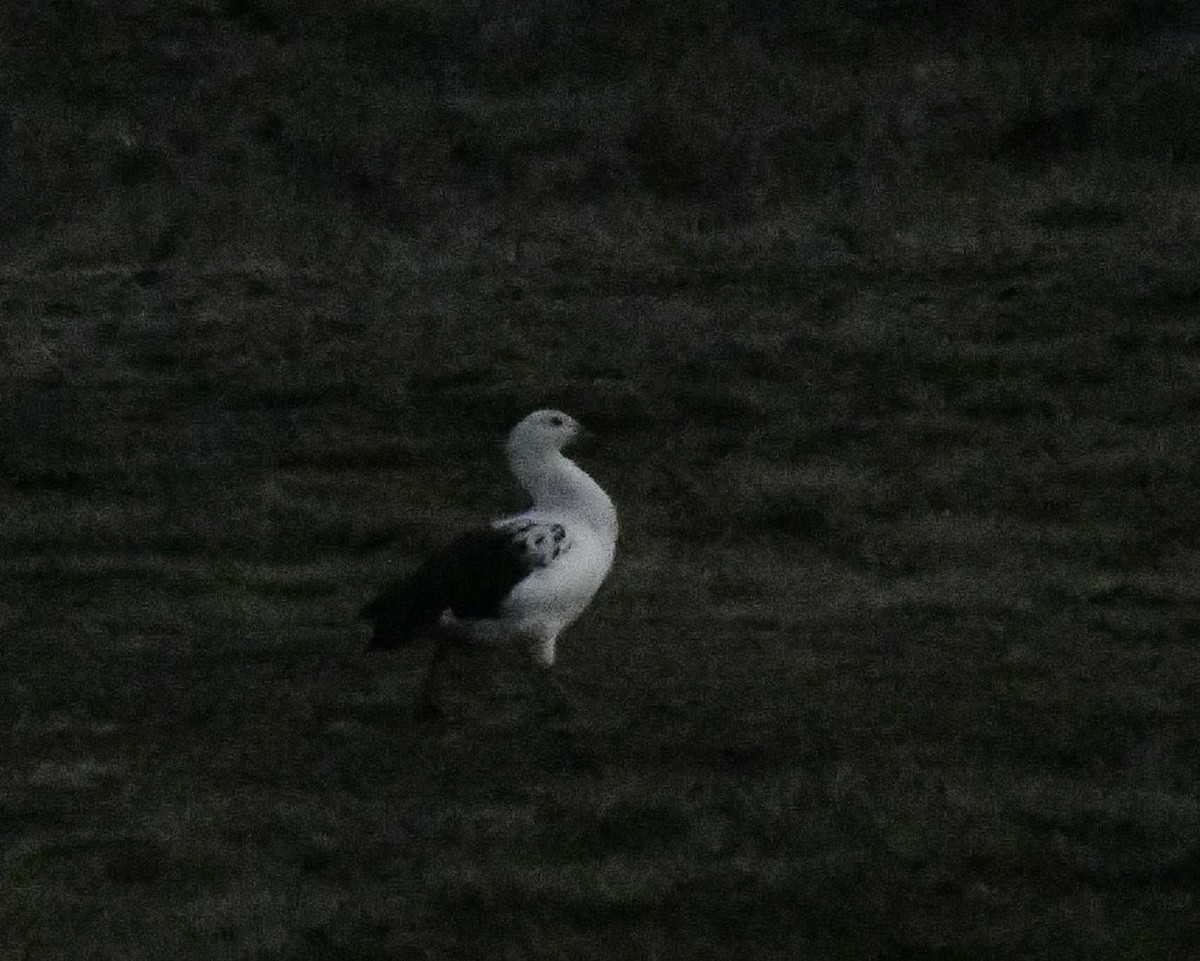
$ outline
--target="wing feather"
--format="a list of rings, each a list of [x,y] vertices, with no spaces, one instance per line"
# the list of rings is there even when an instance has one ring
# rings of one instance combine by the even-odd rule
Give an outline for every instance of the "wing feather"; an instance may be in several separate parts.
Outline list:
[[[533,571],[551,565],[571,543],[562,525],[517,517],[489,528],[465,532],[406,576],[387,588],[360,611],[360,617],[374,623],[371,648],[390,648],[414,639],[423,629],[434,625],[447,609],[457,617],[468,619],[495,618],[511,590]]]

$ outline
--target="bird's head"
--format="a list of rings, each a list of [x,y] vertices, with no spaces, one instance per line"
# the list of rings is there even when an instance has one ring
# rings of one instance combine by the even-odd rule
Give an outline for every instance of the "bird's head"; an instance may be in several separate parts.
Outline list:
[[[580,424],[567,414],[557,410],[543,409],[529,414],[515,426],[509,436],[507,447],[511,455],[530,454],[560,450],[580,434],[582,430]]]

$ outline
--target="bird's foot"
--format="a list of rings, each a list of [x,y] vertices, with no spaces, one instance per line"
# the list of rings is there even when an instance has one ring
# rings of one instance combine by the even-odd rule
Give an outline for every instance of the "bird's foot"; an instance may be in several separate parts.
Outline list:
[[[541,714],[547,720],[561,724],[569,722],[575,717],[576,710],[573,704],[564,699],[555,698],[543,706]]]

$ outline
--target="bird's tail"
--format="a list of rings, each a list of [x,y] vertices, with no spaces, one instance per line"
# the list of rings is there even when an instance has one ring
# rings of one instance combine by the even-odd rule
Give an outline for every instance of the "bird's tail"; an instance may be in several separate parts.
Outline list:
[[[386,651],[391,650],[402,645],[406,639],[398,634],[382,629],[380,625],[375,624],[372,636],[367,646],[367,651]]]
[[[372,635],[367,647],[368,651],[382,651],[391,650],[414,641],[417,630],[410,617],[405,616],[405,612],[380,603],[382,599],[377,599],[364,607],[357,615],[358,619],[372,622]]]

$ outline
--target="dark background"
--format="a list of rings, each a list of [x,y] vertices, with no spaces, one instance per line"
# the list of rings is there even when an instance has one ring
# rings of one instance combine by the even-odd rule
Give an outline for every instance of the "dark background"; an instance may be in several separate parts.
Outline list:
[[[0,14],[0,717],[8,744],[0,754],[0,958],[392,958],[1187,959],[1200,939],[1198,532],[1200,28],[1189,3],[892,3],[231,2],[5,3]],[[624,529],[612,580],[562,642],[559,671],[575,713],[547,720],[520,656],[463,658],[444,725],[417,724],[410,707],[426,651],[368,658],[354,613],[382,584],[460,528],[521,503],[499,454],[504,432],[532,407],[564,407],[600,436],[579,458],[617,500]]]

